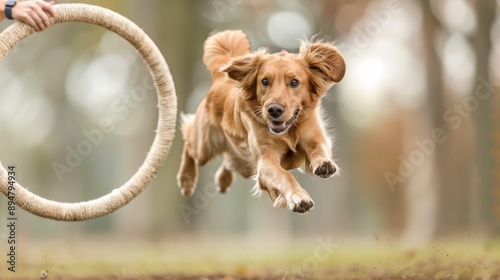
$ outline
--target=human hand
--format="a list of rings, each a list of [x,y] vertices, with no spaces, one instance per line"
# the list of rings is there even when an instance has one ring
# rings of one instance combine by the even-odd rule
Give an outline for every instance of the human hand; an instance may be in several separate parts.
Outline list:
[[[54,2],[47,2],[40,0],[30,1],[18,2],[12,9],[12,17],[16,20],[23,22],[33,27],[37,31],[42,31],[50,26],[50,17],[55,15],[55,12],[52,6],[53,6]]]

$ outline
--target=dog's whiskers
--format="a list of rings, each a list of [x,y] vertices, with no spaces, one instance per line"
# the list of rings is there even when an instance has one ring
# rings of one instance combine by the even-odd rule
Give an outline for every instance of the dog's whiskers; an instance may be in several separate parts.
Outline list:
[[[291,126],[295,126],[296,127],[300,124],[301,120],[301,114],[300,114],[301,112],[305,114],[306,116],[306,112],[301,108],[300,107],[299,112],[294,119],[291,124]]]
[[[253,107],[252,108],[253,112],[256,114],[261,114],[262,112],[262,106],[255,106]]]

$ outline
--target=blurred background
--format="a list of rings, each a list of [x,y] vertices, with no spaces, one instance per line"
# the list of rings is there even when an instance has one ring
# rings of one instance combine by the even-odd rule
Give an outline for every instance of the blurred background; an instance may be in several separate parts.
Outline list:
[[[70,239],[76,236],[112,236],[116,238],[161,239],[176,240],[192,238],[194,246],[201,246],[212,239],[238,238],[264,241],[259,246],[270,243],[290,245],[296,240],[330,236],[340,245],[345,240],[389,240],[411,244],[423,244],[436,239],[458,238],[465,239],[494,237],[500,234],[500,117],[497,96],[500,77],[500,1],[439,0],[425,1],[396,0],[392,1],[206,0],[133,1],[129,0],[78,1],[99,5],[113,10],[131,19],[151,37],[165,56],[175,81],[180,111],[192,114],[210,86],[210,77],[201,60],[204,39],[214,30],[241,29],[250,37],[253,49],[265,46],[272,52],[298,50],[299,40],[319,33],[336,42],[347,62],[347,72],[343,81],[331,89],[323,101],[329,127],[335,140],[335,159],[342,170],[339,176],[325,180],[297,173],[293,173],[315,201],[315,208],[305,216],[272,207],[269,197],[253,198],[249,192],[254,182],[238,177],[228,194],[216,195],[213,177],[220,161],[216,160],[201,169],[197,191],[192,199],[182,197],[175,181],[183,142],[179,130],[168,158],[155,181],[133,202],[107,217],[81,223],[56,222],[37,217],[18,209],[18,236],[29,242]],[[41,196],[58,201],[73,202],[92,199],[108,193],[128,180],[141,164],[151,146],[157,119],[156,96],[146,67],[133,48],[120,37],[99,27],[77,23],[56,25],[24,41],[12,51],[0,66],[0,157],[3,165],[16,165],[19,183]],[[2,196],[0,200],[0,220],[6,220],[7,200]],[[0,227],[0,239],[6,238],[7,228]],[[102,121],[113,123],[110,129],[102,129]],[[3,21],[1,29],[12,23]]]

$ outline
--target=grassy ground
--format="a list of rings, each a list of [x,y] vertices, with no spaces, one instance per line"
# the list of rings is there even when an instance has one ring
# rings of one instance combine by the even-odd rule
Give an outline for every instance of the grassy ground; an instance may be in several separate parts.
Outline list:
[[[278,241],[267,244],[238,239],[230,240],[160,240],[144,242],[143,240],[119,240],[107,238],[67,239],[34,242],[27,240],[20,240],[15,273],[7,272],[2,259],[0,279],[153,279],[194,279],[198,280],[275,279],[283,280],[304,279],[500,279],[500,242],[475,242],[459,241],[434,244],[414,249],[402,248],[387,241],[363,245],[352,242],[342,242],[325,250],[324,242],[312,241],[287,243]]]

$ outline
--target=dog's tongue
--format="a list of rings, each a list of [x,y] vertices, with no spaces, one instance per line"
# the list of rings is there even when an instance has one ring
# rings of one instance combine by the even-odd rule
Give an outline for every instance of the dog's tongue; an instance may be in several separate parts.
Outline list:
[[[277,122],[273,121],[272,123],[272,127],[275,129],[284,129],[286,127],[286,123],[284,122]]]

